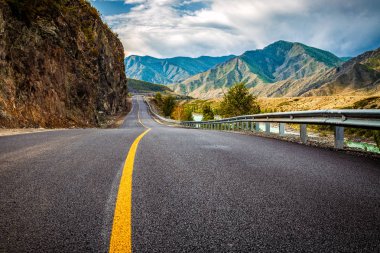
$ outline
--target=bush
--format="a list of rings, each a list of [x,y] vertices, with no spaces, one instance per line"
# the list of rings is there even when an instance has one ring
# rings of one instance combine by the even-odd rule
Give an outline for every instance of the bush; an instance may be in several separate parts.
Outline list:
[[[172,118],[177,120],[186,121],[193,121],[192,111],[188,108],[186,108],[182,105],[177,105],[179,106],[176,106],[172,114],[171,115]]]
[[[245,87],[245,83],[237,83],[232,87],[230,88],[226,95],[225,94],[220,106],[220,112],[222,116],[227,117],[232,117],[242,115],[251,114],[255,114],[260,112],[260,108],[256,100],[256,97],[249,93],[248,87]]]
[[[53,17],[58,16],[61,9],[67,2],[67,0],[6,0],[10,7],[14,15],[18,17],[21,20],[27,23],[30,23],[35,20],[37,16],[42,15],[46,17]]]
[[[170,116],[172,113],[176,105],[176,102],[174,97],[170,95],[169,96],[165,96],[162,100],[162,110],[163,112],[165,117]]]
[[[154,97],[155,101],[159,104],[162,104],[162,94],[159,92],[157,92]]]
[[[378,148],[380,148],[380,130],[374,130],[373,133],[374,140],[377,145]]]
[[[214,114],[212,110],[210,105],[206,104],[204,104],[202,108],[203,120],[205,121],[209,120],[213,120],[214,118]]]

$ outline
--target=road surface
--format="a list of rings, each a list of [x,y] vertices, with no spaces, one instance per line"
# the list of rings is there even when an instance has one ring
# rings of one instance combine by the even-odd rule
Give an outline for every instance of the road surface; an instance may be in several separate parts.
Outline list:
[[[131,237],[125,236],[125,240],[130,240],[134,252],[350,252],[380,252],[380,161],[372,159],[273,139],[222,132],[170,127],[159,124],[152,119],[140,97],[133,100],[133,108],[120,129],[88,129],[66,130],[0,137],[0,252],[106,252],[110,250],[111,237],[118,233],[115,229],[116,205],[118,199],[131,198]],[[133,178],[129,178],[125,172],[131,145],[148,128],[152,129],[141,138],[134,157]],[[132,196],[120,196],[122,184],[121,176],[132,182]],[[120,208],[121,212],[129,212],[128,208]]]

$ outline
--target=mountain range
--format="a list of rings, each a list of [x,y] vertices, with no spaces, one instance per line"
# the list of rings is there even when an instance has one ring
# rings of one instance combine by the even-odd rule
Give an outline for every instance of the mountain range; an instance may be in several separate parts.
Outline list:
[[[236,56],[233,55],[218,57],[203,56],[198,58],[180,57],[161,59],[148,56],[137,56],[133,55],[126,58],[125,61],[126,74],[128,78],[136,79],[152,83],[164,84],[168,84],[180,82],[194,75],[205,71]]]
[[[248,51],[239,56],[230,56],[217,58],[221,62],[215,61],[200,66],[187,59],[195,59],[181,57],[181,71],[175,72],[175,68],[171,68],[170,75],[163,74],[162,78],[167,78],[165,84],[172,82],[168,86],[176,92],[199,98],[208,98],[221,97],[235,82],[244,82],[253,94],[266,97],[303,96],[363,93],[370,94],[379,92],[379,62],[378,58],[379,50],[371,51],[354,58],[348,57],[340,58],[327,51],[305,45],[297,42],[278,41],[262,49]],[[158,72],[165,73],[163,65],[156,64],[161,59],[151,59],[155,64],[150,64],[148,60],[141,65],[133,64],[129,56],[128,61],[130,65],[126,65],[128,77],[130,72],[139,73],[141,79],[149,78],[149,74],[146,70],[154,69]],[[214,59],[213,57],[199,57],[205,60]],[[164,60],[168,62],[175,62],[174,58]],[[174,82],[173,76],[180,76]],[[186,78],[184,78],[192,73],[196,74]],[[213,66],[206,69],[206,65]],[[181,76],[181,72],[188,73]]]

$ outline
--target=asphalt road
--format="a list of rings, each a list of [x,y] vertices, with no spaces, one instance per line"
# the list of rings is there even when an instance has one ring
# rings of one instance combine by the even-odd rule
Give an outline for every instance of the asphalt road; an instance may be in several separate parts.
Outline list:
[[[141,139],[136,155],[133,175],[132,208],[132,243],[134,252],[361,252],[380,252],[380,161],[339,152],[266,138],[214,131],[176,128],[162,125],[152,120],[141,98],[133,99],[133,108],[120,129],[103,130],[99,129],[66,130],[0,137],[0,252],[108,252],[116,198],[123,166],[131,144],[146,129],[143,125],[152,129]]]

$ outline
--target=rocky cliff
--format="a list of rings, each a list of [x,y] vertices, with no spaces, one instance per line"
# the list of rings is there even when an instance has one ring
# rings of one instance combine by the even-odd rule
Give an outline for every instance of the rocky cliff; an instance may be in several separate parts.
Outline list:
[[[115,34],[102,22],[97,11],[87,2],[83,0],[0,0],[0,127],[84,127],[97,126],[101,115],[111,115],[127,110],[127,83],[124,71],[124,58],[122,45]]]

